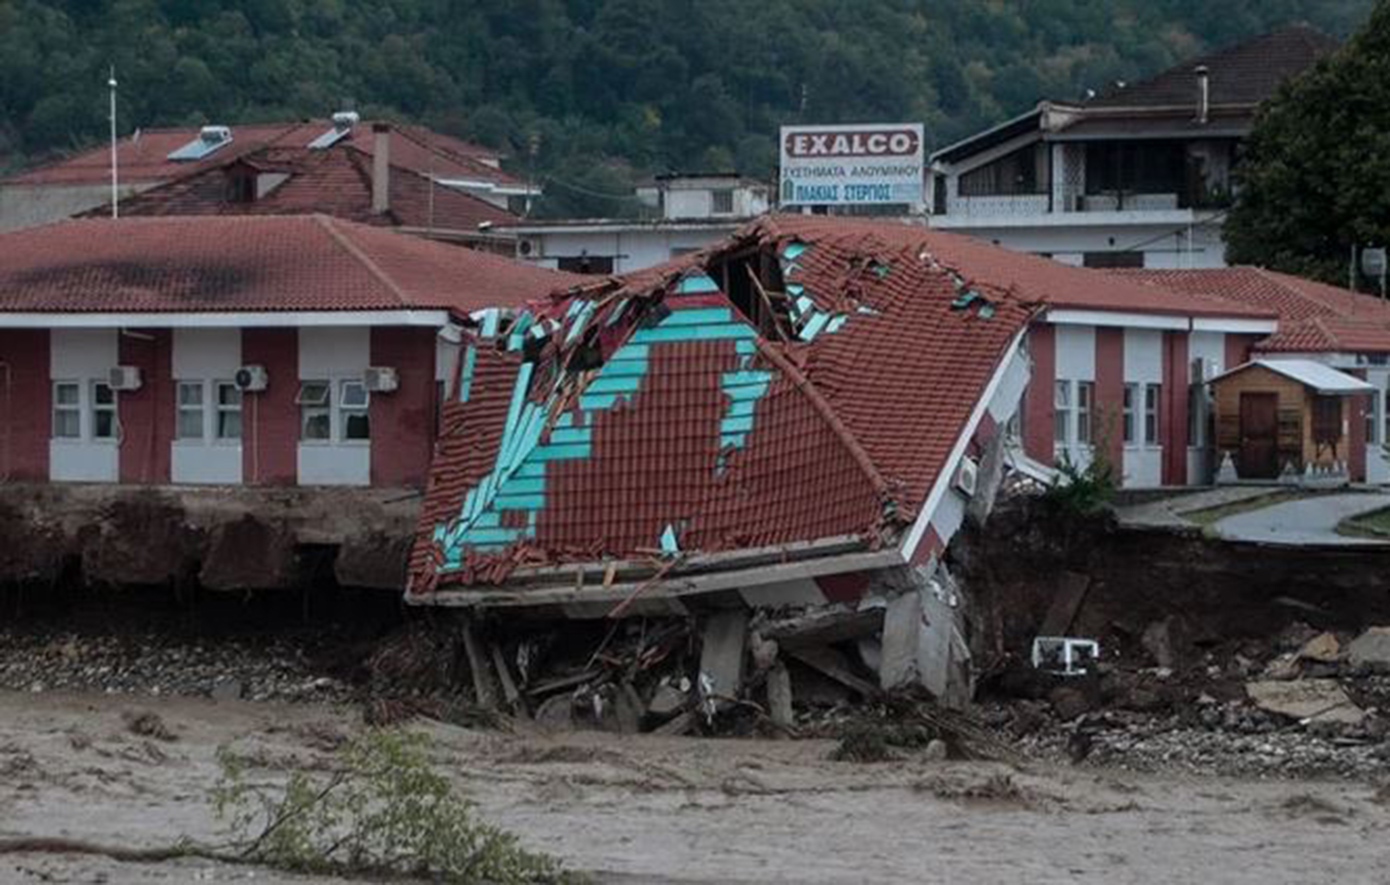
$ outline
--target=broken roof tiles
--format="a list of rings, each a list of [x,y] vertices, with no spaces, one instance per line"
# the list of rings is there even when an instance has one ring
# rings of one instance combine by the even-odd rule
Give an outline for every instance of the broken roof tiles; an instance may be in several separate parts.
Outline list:
[[[926,229],[894,225],[809,225],[794,219],[763,219],[720,247],[632,278],[608,280],[539,305],[478,345],[466,399],[451,396],[412,567],[416,592],[505,580],[517,567],[707,553],[849,538],[868,549],[895,540],[913,519],[1004,354],[1037,308],[1011,293],[981,284],[968,308],[957,305],[964,279],[928,255]],[[548,331],[528,352],[510,331],[519,324]]]

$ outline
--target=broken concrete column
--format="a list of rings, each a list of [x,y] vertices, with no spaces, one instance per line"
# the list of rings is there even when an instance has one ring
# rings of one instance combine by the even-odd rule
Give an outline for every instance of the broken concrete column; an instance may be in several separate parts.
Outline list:
[[[713,613],[706,619],[703,630],[700,664],[700,695],[706,702],[706,713],[721,709],[727,702],[721,699],[737,697],[742,681],[748,630],[749,613],[743,609],[729,609]]]
[[[977,473],[975,492],[967,504],[966,517],[977,526],[982,526],[988,518],[993,508],[1004,475],[1005,443],[1008,435],[1003,428],[998,428],[984,448]]]
[[[970,656],[961,623],[963,617],[957,588],[944,566],[936,565],[917,571],[918,585],[890,601],[885,615],[879,676],[882,688],[889,691],[919,684],[946,707],[960,708],[967,704],[972,694]]]
[[[774,724],[785,729],[794,728],[795,720],[793,706],[793,696],[790,675],[785,666],[779,662],[769,670],[766,684],[767,688],[768,712]]]

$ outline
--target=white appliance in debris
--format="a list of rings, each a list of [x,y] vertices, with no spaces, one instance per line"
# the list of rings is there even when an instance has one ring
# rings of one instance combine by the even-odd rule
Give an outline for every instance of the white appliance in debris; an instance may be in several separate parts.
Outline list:
[[[139,367],[133,366],[117,366],[110,369],[108,384],[113,391],[138,391],[142,385],[142,377]]]
[[[958,490],[968,497],[973,497],[977,491],[978,483],[978,463],[973,459],[967,456],[963,457],[955,478],[955,485]]]
[[[258,365],[247,365],[239,368],[234,375],[233,381],[237,389],[243,392],[261,392],[267,389],[268,383],[268,375],[264,366]]]
[[[367,391],[371,393],[388,393],[396,391],[400,385],[396,369],[392,367],[368,367],[364,373],[363,383]]]

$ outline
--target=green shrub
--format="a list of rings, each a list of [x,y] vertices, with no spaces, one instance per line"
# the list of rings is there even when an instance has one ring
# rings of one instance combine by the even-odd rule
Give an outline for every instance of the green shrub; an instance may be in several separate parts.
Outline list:
[[[427,877],[434,882],[511,884],[578,881],[552,857],[521,848],[515,836],[477,819],[473,803],[455,793],[447,778],[433,770],[427,759],[428,739],[423,735],[396,730],[373,730],[348,743],[339,753],[337,772],[319,778],[295,771],[283,785],[249,781],[246,762],[224,747],[219,755],[223,775],[212,793],[217,814],[231,826],[235,848],[245,860],[294,871]]]

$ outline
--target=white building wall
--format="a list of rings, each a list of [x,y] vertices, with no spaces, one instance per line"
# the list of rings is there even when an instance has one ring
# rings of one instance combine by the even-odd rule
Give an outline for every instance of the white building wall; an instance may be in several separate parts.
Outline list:
[[[81,435],[78,439],[50,439],[50,479],[54,481],[117,482],[119,477],[119,394],[116,415],[117,439],[93,439],[92,383],[108,380],[111,368],[118,364],[118,330],[55,329],[50,332],[50,383],[68,381],[78,383]]]
[[[1078,403],[1077,382],[1095,382],[1095,329],[1091,326],[1061,324],[1056,327],[1055,340],[1056,351],[1055,364],[1056,380],[1070,382],[1070,399],[1073,416],[1069,443],[1065,447],[1057,446],[1058,457],[1065,451],[1074,465],[1082,468],[1090,463],[1092,455],[1091,446],[1077,444],[1075,437],[1075,411]]]
[[[1151,212],[1112,213],[1060,213],[972,219],[967,223],[950,216],[933,217],[932,226],[984,239],[1015,251],[1048,255],[1059,262],[1079,266],[1087,252],[1141,251],[1146,268],[1173,269],[1200,269],[1225,267],[1225,247],[1219,226],[1211,224],[1186,225],[1190,212],[1164,213],[1171,218],[1153,219]],[[1087,219],[1084,225],[1071,220],[1083,215]],[[996,200],[1009,198],[981,198]]]
[[[1161,384],[1163,375],[1162,354],[1162,332],[1158,330],[1126,329],[1124,333],[1124,368],[1123,379],[1126,384],[1138,384],[1134,405],[1134,438],[1123,446],[1123,475],[1127,486],[1134,487],[1158,486],[1162,481],[1162,445],[1165,429],[1160,425],[1157,443],[1151,445],[1144,442],[1145,386]]]
[[[240,440],[219,440],[216,436],[216,382],[231,382],[241,364],[241,329],[174,329],[173,334],[172,371],[175,382],[202,382],[204,386],[204,423],[202,439],[175,439],[171,445],[171,481],[175,483],[202,484],[238,484],[242,482],[242,449]],[[243,411],[243,430],[250,428],[249,415]]]
[[[1197,419],[1202,435],[1199,446],[1188,446],[1187,463],[1187,476],[1189,484],[1209,484],[1213,480],[1219,454],[1212,451],[1214,441],[1209,438],[1211,419],[1211,388],[1204,387],[1200,403],[1203,410]],[[1194,332],[1189,335],[1188,349],[1190,363],[1200,359],[1204,364],[1205,381],[1225,371],[1225,334],[1212,332]]]
[[[647,268],[667,261],[680,252],[702,248],[726,237],[736,226],[732,223],[727,227],[664,230],[659,228],[618,231],[577,232],[559,230],[521,236],[538,244],[529,255],[518,254],[519,258],[553,269],[558,269],[560,259],[587,255],[595,257],[614,257],[614,273],[626,273]]]
[[[371,445],[370,441],[342,441],[337,408],[340,380],[361,378],[370,361],[370,329],[366,327],[306,327],[299,330],[299,380],[322,380],[331,382],[334,410],[332,441],[300,441],[297,454],[297,472],[299,485],[370,485]]]
[[[1390,369],[1373,367],[1366,370],[1366,380],[1377,388],[1371,396],[1368,410],[1372,416],[1372,433],[1368,433],[1366,447],[1366,482],[1379,484],[1390,483],[1390,463],[1387,462],[1385,444],[1390,442],[1390,422],[1387,418],[1387,408],[1390,404],[1387,394],[1390,389]]]

